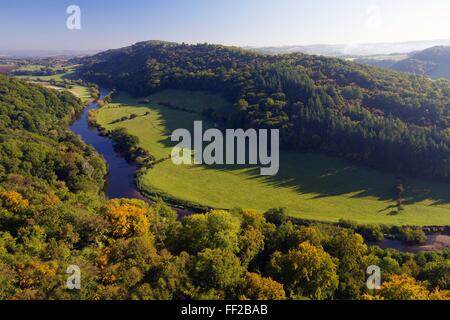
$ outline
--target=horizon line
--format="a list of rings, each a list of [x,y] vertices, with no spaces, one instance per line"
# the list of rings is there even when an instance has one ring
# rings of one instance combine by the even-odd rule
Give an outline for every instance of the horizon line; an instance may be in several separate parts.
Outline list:
[[[250,45],[235,45],[210,42],[195,42],[175,41],[156,39],[141,40],[139,41],[116,47],[97,49],[29,49],[0,49],[0,58],[2,53],[9,52],[39,52],[43,53],[70,52],[74,53],[79,52],[99,52],[124,48],[135,45],[135,44],[144,42],[157,41],[180,44],[184,43],[190,45],[198,45],[202,44],[219,45],[230,47],[237,47],[245,49],[249,48],[253,49],[262,48],[275,48],[298,47],[330,46],[351,46],[374,45],[387,45],[413,43],[435,42],[442,41],[450,41],[450,38],[440,38],[442,39],[419,40],[392,41],[380,42],[365,42],[343,43],[322,43],[300,44],[271,45],[258,45],[254,46]]]

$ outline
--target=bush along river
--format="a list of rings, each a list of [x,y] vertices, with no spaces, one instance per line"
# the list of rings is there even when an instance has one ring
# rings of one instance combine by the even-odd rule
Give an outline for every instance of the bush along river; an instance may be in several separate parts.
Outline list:
[[[100,108],[99,103],[91,102],[84,110],[80,118],[73,123],[70,128],[73,132],[81,137],[85,143],[92,145],[98,153],[102,155],[106,162],[109,170],[105,187],[107,197],[112,199],[117,198],[130,198],[139,199],[151,203],[149,199],[143,196],[136,186],[135,175],[139,166],[128,161],[114,149],[114,143],[109,137],[100,135],[99,131],[96,127],[89,125],[88,117],[89,111]],[[397,240],[390,240],[386,239],[375,243],[369,243],[369,245],[377,245],[384,249],[391,248],[404,252],[435,251],[450,247],[450,236],[445,234],[436,234],[428,236],[427,244],[419,245],[407,245]],[[177,211],[180,217],[194,213],[186,209],[172,208]],[[102,99],[106,97],[108,93],[107,89],[102,88],[100,91],[100,98]]]

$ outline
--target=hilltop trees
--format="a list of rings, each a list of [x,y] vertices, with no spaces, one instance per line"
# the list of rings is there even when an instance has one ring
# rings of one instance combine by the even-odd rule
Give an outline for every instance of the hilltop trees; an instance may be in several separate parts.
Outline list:
[[[234,105],[232,109],[208,114],[224,127],[231,128],[277,128],[281,130],[281,146],[288,149],[319,150],[383,169],[416,176],[448,180],[450,176],[450,154],[448,126],[450,122],[450,105],[449,82],[444,80],[434,82],[429,79],[361,65],[343,60],[299,54],[279,55],[265,55],[237,48],[211,45],[189,45],[150,41],[138,43],[131,47],[105,52],[83,59],[82,75],[87,79],[125,90],[137,96],[146,96],[157,91],[167,89],[206,90],[220,93]]]

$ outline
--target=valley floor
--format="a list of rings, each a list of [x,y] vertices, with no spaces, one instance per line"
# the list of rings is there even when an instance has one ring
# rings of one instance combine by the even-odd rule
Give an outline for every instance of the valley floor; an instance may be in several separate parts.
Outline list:
[[[250,208],[262,211],[276,207],[285,207],[291,216],[304,219],[335,222],[341,219],[348,219],[363,223],[381,223],[393,225],[411,225],[426,226],[450,225],[450,185],[411,179],[404,181],[406,189],[404,210],[398,212],[395,196],[396,176],[349,163],[333,157],[315,154],[294,152],[281,152],[280,171],[276,177],[260,177],[258,168],[239,167],[175,166],[170,159],[158,164],[139,179],[139,184],[145,193],[163,194],[171,198],[215,208],[229,209],[235,207]],[[99,110],[96,121],[106,129],[125,128],[132,134],[139,137],[141,146],[158,159],[168,159],[173,145],[170,141],[172,131],[179,128],[191,129],[194,120],[204,120],[199,112],[198,105],[210,108],[226,104],[220,97],[206,93],[196,93],[184,91],[165,91],[152,96],[146,104],[123,93],[116,96],[113,102]],[[133,119],[116,122],[120,118],[132,116],[137,115]]]

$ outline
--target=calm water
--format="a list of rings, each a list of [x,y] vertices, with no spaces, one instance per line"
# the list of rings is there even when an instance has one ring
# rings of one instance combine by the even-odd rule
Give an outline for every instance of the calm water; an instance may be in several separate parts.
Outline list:
[[[107,197],[112,198],[135,198],[143,200],[147,199],[141,195],[135,184],[135,173],[138,168],[137,166],[128,162],[114,150],[113,143],[109,138],[100,136],[97,128],[90,127],[88,123],[88,114],[90,110],[99,108],[98,103],[90,103],[85,109],[82,115],[70,128],[74,133],[80,136],[86,143],[91,145],[95,148],[97,152],[103,156],[108,165],[109,171],[107,179],[106,192]],[[105,89],[101,89],[101,98],[105,97],[109,92]]]
[[[90,103],[83,112],[81,117],[70,127],[73,132],[80,136],[88,144],[92,145],[98,153],[102,155],[107,163],[109,169],[106,186],[106,194],[108,198],[132,198],[150,201],[139,192],[135,183],[135,173],[138,168],[138,166],[128,162],[114,150],[113,143],[108,137],[99,136],[98,128],[90,127],[88,123],[88,113],[91,110],[100,108],[97,103]],[[442,249],[442,242],[444,242],[444,247],[450,243],[450,236],[430,236],[426,245],[420,246],[412,246],[404,245],[398,241],[386,239],[376,244],[384,249],[389,248],[393,248],[405,252],[431,251]],[[187,210],[175,209],[181,217],[193,213]],[[109,92],[105,89],[101,89],[101,98],[105,97]]]
[[[427,235],[428,239],[426,243],[421,245],[408,245],[401,242],[397,240],[393,240],[385,239],[379,242],[375,243],[368,243],[371,245],[377,245],[384,249],[393,248],[391,249],[396,249],[402,252],[407,252],[414,253],[426,251],[439,251],[450,247],[450,236],[443,234],[435,234],[433,235]]]

